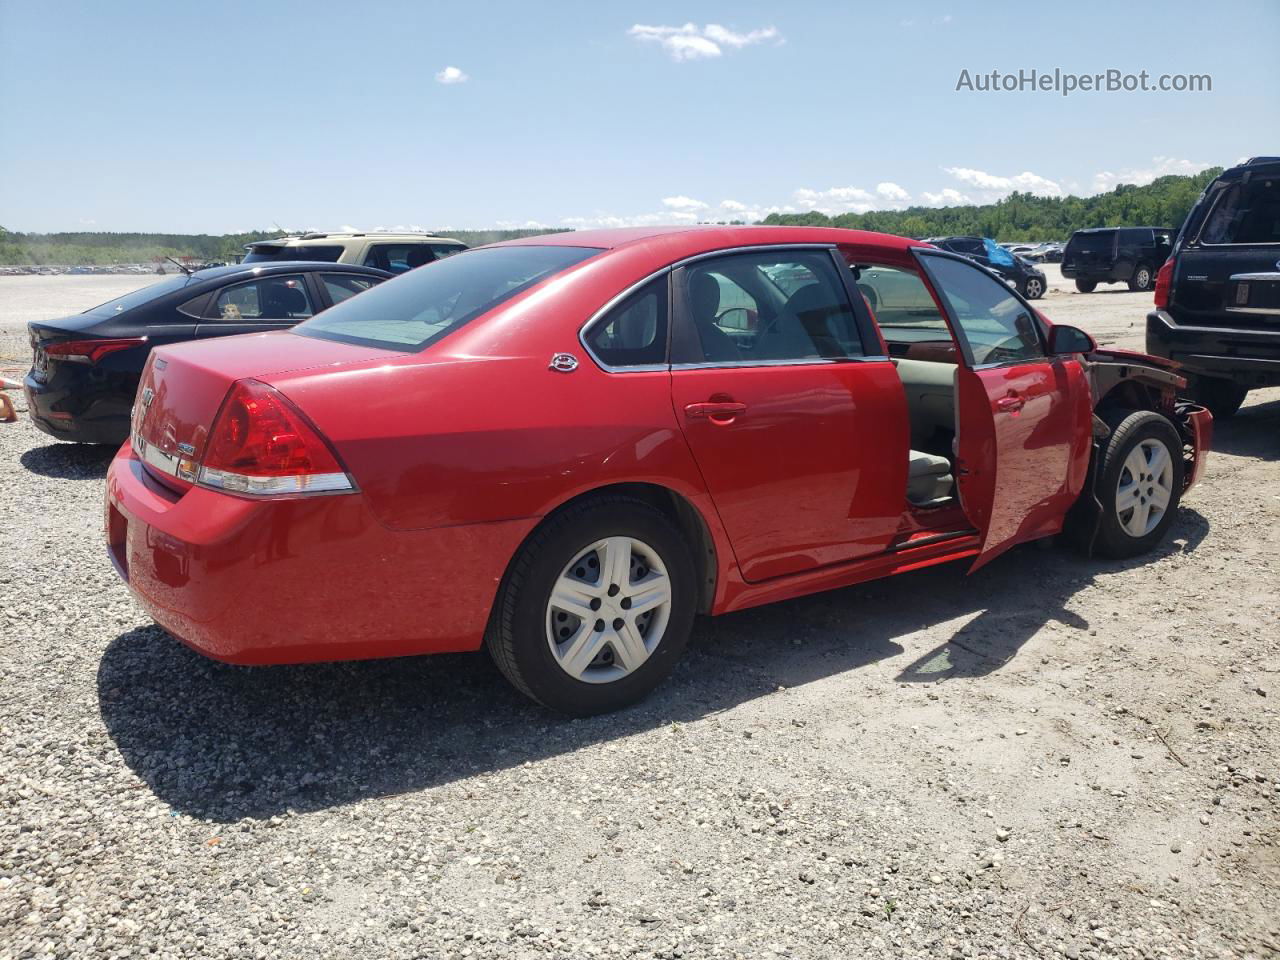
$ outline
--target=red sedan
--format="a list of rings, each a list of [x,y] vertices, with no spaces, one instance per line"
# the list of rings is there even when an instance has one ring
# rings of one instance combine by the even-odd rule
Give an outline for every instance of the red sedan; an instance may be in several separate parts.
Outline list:
[[[106,534],[114,564],[156,621],[198,651],[226,662],[266,664],[487,649],[515,686],[548,706],[578,715],[613,709],[644,696],[673,668],[698,613],[713,615],[968,557],[974,570],[1016,544],[1066,531],[1092,549],[1114,557],[1148,550],[1167,533],[1182,494],[1198,476],[1212,428],[1209,414],[1177,397],[1185,382],[1164,362],[1101,349],[1081,330],[1053,325],[989,271],[923,243],[871,233],[820,228],[737,227],[573,232],[477,248],[397,278],[285,331],[154,350],[135,405],[132,440],[116,456],[107,479]]]

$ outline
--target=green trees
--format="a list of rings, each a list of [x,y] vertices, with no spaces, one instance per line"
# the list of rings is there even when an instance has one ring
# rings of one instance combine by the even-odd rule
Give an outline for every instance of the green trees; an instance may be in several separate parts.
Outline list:
[[[950,207],[913,207],[899,211],[872,211],[862,214],[849,213],[831,217],[816,211],[802,214],[770,214],[763,223],[783,225],[818,225],[863,229],[914,237],[957,235],[989,236],[999,241],[1064,240],[1077,229],[1108,226],[1145,225],[1178,227],[1205,186],[1222,170],[1214,167],[1194,176],[1164,176],[1145,186],[1121,184],[1112,191],[1090,197],[1040,197],[1027,193],[1015,193],[993,204]]]

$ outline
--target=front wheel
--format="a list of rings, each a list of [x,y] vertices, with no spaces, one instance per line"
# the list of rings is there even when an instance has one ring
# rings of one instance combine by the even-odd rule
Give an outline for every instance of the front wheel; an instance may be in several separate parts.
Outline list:
[[[1075,285],[1078,291],[1084,293],[1091,293],[1097,288],[1097,281],[1077,279]]]
[[[549,708],[571,715],[585,716],[619,709],[644,697],[669,674],[687,644],[695,612],[695,571],[689,548],[672,520],[649,504],[626,497],[603,497],[575,505],[547,521],[521,549],[501,585],[485,643],[498,667],[518,689]]]
[[[1024,283],[1023,296],[1029,300],[1033,300],[1041,298],[1044,294],[1044,283],[1037,277],[1028,277]]]
[[[1105,450],[1097,484],[1097,495],[1103,511],[1095,542],[1096,551],[1111,558],[1130,557],[1149,551],[1164,538],[1176,513],[1183,484],[1183,444],[1175,427],[1166,417],[1151,411],[1134,411],[1115,422]]]

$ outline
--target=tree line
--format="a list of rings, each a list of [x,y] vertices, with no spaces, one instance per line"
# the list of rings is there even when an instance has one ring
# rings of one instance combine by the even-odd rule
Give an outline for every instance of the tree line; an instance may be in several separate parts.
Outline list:
[[[817,211],[798,214],[771,214],[762,222],[777,225],[817,225],[862,229],[913,237],[967,235],[991,237],[998,241],[1065,240],[1073,231],[1091,227],[1148,225],[1178,228],[1204,187],[1222,170],[1213,168],[1192,176],[1165,175],[1144,186],[1122,184],[1109,192],[1088,197],[1045,197],[1016,192],[993,204],[944,207],[912,207],[897,211],[875,211],[829,216]],[[164,257],[192,257],[200,261],[232,261],[243,253],[246,244],[284,235],[282,231],[255,231],[228,235],[92,232],[43,234],[10,232],[0,226],[0,264],[35,265],[84,265],[145,262]],[[516,230],[442,231],[472,246],[560,230],[543,228]]]
[[[283,231],[254,231],[226,235],[99,232],[29,233],[12,232],[0,227],[0,265],[102,265],[120,263],[148,263],[163,257],[191,257],[200,262],[233,262],[245,253],[245,245],[256,241],[272,239],[285,235]],[[524,229],[517,230],[444,231],[438,235],[456,238],[471,246],[555,231],[551,229]]]
[[[967,235],[989,237],[1000,242],[1066,240],[1074,230],[1114,226],[1162,226],[1178,229],[1203,189],[1220,173],[1222,168],[1213,168],[1191,176],[1167,175],[1143,186],[1120,184],[1111,191],[1088,197],[1046,197],[1016,192],[993,204],[944,207],[912,207],[898,211],[873,211],[829,216],[817,211],[799,214],[772,213],[762,222],[777,225],[811,225],[861,229],[919,238],[931,236]]]

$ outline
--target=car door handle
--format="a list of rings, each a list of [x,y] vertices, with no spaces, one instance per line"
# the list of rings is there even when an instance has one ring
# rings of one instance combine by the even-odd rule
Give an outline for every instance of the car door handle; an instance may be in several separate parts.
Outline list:
[[[1003,412],[1016,412],[1022,409],[1025,404],[1025,398],[1011,394],[997,400],[995,404],[997,410]]]
[[[685,415],[690,419],[709,419],[715,422],[730,422],[736,417],[744,414],[747,408],[745,404],[731,401],[711,401],[691,403],[684,407]]]

